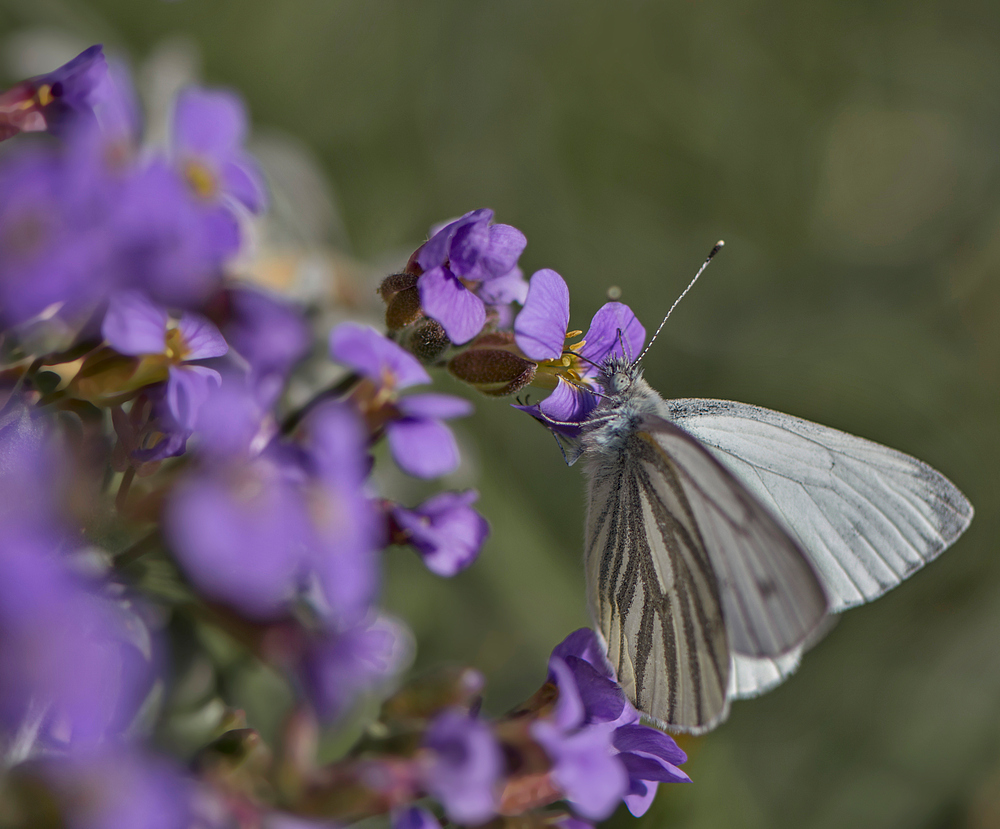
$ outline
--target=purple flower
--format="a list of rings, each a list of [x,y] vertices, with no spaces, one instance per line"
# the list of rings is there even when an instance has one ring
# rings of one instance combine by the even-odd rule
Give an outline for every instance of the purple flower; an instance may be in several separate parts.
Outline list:
[[[266,202],[266,192],[263,177],[256,163],[242,148],[247,132],[247,115],[241,99],[231,92],[190,87],[181,91],[175,103],[173,126],[173,153],[177,164],[192,191],[200,198],[208,202],[237,203],[254,213],[262,212]]]
[[[454,437],[442,420],[469,415],[472,409],[470,402],[448,395],[427,393],[395,399],[385,410],[385,431],[391,452],[398,465],[406,472],[417,477],[430,478],[449,473],[459,465],[459,453]],[[392,398],[394,391],[430,381],[429,375],[413,356],[372,328],[355,323],[343,323],[332,331],[330,340],[333,359],[352,368],[375,383]]]
[[[417,262],[423,271],[418,283],[422,306],[427,315],[441,324],[452,342],[462,344],[473,338],[485,325],[486,313],[484,299],[468,288],[468,283],[482,283],[482,289],[489,302],[511,301],[523,292],[516,284],[522,280],[516,263],[527,242],[521,231],[507,225],[491,225],[493,210],[482,209],[471,212],[437,230],[417,254]],[[492,292],[489,286],[495,280],[503,281]]]
[[[95,45],[52,72],[25,80],[0,96],[0,141],[22,132],[50,131],[56,134],[64,133],[75,124],[94,122],[96,106],[109,82],[108,67],[101,45]]]
[[[391,517],[400,530],[397,543],[408,543],[415,548],[431,571],[445,577],[453,576],[470,565],[476,558],[489,532],[488,522],[470,506],[479,498],[473,489],[462,493],[445,492],[431,498],[412,511],[395,504],[391,509]]]
[[[162,357],[167,366],[168,378],[166,382],[164,399],[177,431],[189,433],[195,428],[199,409],[208,398],[212,390],[221,384],[220,372],[205,366],[191,364],[195,361],[219,357],[228,353],[228,345],[218,330],[207,318],[190,312],[182,315],[173,326],[165,309],[153,303],[142,293],[135,291],[123,291],[112,296],[102,324],[102,333],[106,341],[119,353],[132,356]]]
[[[441,802],[449,819],[457,824],[477,824],[485,822],[496,814],[497,800],[496,790],[503,765],[502,753],[496,740],[487,724],[463,712],[448,710],[437,716],[426,732],[424,744],[429,751],[424,770],[425,787],[431,795]]]
[[[344,713],[360,694],[388,680],[403,670],[412,658],[413,648],[412,635],[401,623],[383,615],[370,624],[365,623],[338,633],[333,631],[323,634],[310,645],[301,667],[303,682],[318,714],[323,720],[331,720]]]
[[[353,412],[338,403],[329,403],[312,411],[301,427],[307,436],[303,445],[272,443],[265,448],[233,442],[232,447],[243,451],[229,458],[217,453],[176,488],[167,508],[166,531],[179,561],[198,588],[253,618],[272,618],[286,612],[290,602],[313,585],[318,588],[317,609],[336,626],[356,625],[367,613],[378,587],[378,560],[374,553],[382,537],[377,513],[362,489],[368,470],[363,431]],[[248,438],[259,432],[252,426],[252,411],[239,406],[231,409],[209,402],[203,413],[219,419],[206,425],[206,434],[221,433],[230,421],[234,430]]]
[[[226,338],[250,366],[254,382],[264,403],[269,404],[277,399],[293,366],[306,355],[311,345],[310,331],[301,310],[287,301],[250,287],[239,287],[230,291],[231,317],[225,328]]]
[[[549,680],[559,688],[559,699],[551,722],[541,721],[534,724],[532,732],[555,762],[553,777],[576,810],[589,819],[602,819],[602,807],[607,810],[603,816],[608,816],[620,797],[634,815],[640,816],[649,808],[659,782],[688,782],[688,776],[675,766],[686,761],[686,756],[669,736],[656,729],[640,724],[640,716],[614,681],[614,675],[593,630],[583,628],[569,635],[551,654]],[[614,779],[623,783],[617,796],[612,800],[609,787],[601,788],[590,778],[604,765],[604,747],[610,747],[610,753],[624,776],[614,773]],[[579,733],[603,735],[580,739]]]
[[[564,424],[581,422],[596,405],[597,399],[586,387],[595,388],[603,366],[610,357],[624,357],[632,361],[640,355],[645,339],[645,329],[627,306],[617,302],[606,303],[593,317],[590,328],[582,341],[568,348],[564,347],[569,317],[569,292],[562,277],[553,270],[537,271],[532,277],[526,303],[514,322],[515,341],[525,355],[540,364],[534,382],[546,377],[555,382],[555,391],[539,404],[517,407],[531,414],[555,430],[574,435],[578,429]]]

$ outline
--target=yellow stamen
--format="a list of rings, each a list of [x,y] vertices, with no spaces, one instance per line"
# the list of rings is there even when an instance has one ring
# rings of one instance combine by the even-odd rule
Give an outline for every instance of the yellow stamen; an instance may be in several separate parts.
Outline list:
[[[166,333],[166,338],[165,354],[169,360],[178,363],[183,362],[190,349],[184,340],[178,328],[169,328]]]
[[[52,88],[49,84],[45,84],[40,87],[36,93],[36,97],[39,105],[43,107],[48,105],[55,99],[52,93]]]
[[[184,166],[184,174],[188,183],[198,196],[205,199],[213,199],[218,191],[218,181],[213,171],[208,167],[200,162],[190,159]]]

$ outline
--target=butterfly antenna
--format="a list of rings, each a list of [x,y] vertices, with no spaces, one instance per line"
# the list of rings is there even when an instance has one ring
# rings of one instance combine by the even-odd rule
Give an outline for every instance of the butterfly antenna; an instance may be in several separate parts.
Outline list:
[[[681,293],[672,305],[656,330],[649,342],[634,363],[639,363],[648,351],[659,334],[667,320],[680,302],[691,289],[705,270],[714,257],[724,245],[724,240],[719,240],[714,246],[701,266],[693,278],[687,286]]]

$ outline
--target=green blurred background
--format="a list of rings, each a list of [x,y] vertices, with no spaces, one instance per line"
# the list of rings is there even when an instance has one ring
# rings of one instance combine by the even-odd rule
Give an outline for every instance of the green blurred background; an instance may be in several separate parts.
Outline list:
[[[556,268],[571,284],[574,326],[583,328],[614,284],[650,329],[686,284],[716,238],[728,246],[677,312],[646,361],[648,378],[664,395],[731,398],[775,408],[878,440],[923,458],[950,476],[976,505],[977,519],[952,551],[875,604],[850,611],[786,684],[761,699],[736,703],[728,723],[707,737],[685,741],[694,785],[662,787],[645,827],[1000,827],[1000,559],[996,554],[998,510],[1000,323],[1000,5],[983,0],[882,2],[759,0],[656,2],[384,0],[0,0],[0,35],[8,81],[24,56],[23,32],[43,30],[73,46],[99,41],[137,65],[166,38],[182,37],[201,55],[204,80],[240,89],[258,126],[294,135],[319,159],[341,211],[326,240],[358,260],[389,268],[422,240],[430,223],[485,205],[529,237],[522,266]],[[530,694],[544,678],[547,653],[566,633],[587,622],[580,563],[583,511],[581,472],[565,467],[550,436],[504,402],[479,398],[476,414],[459,427],[468,461],[455,483],[477,485],[494,533],[477,565],[451,582],[436,579],[402,549],[388,554],[386,604],[409,621],[421,643],[417,666],[474,663],[489,677],[488,709],[499,713]],[[622,809],[614,824],[635,825]]]

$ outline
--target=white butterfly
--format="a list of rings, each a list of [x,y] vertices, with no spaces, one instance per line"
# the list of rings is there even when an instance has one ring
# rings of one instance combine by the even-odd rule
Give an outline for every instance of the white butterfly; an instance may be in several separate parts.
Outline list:
[[[911,456],[852,435],[771,410],[729,401],[688,399],[665,401],[643,380],[638,362],[612,356],[602,369],[600,403],[582,424],[580,446],[588,480],[585,562],[590,608],[622,687],[636,707],[664,728],[698,733],[714,728],[727,717],[730,700],[762,693],[785,679],[797,666],[803,648],[831,614],[880,596],[952,544],[970,524],[974,508],[945,476]]]

